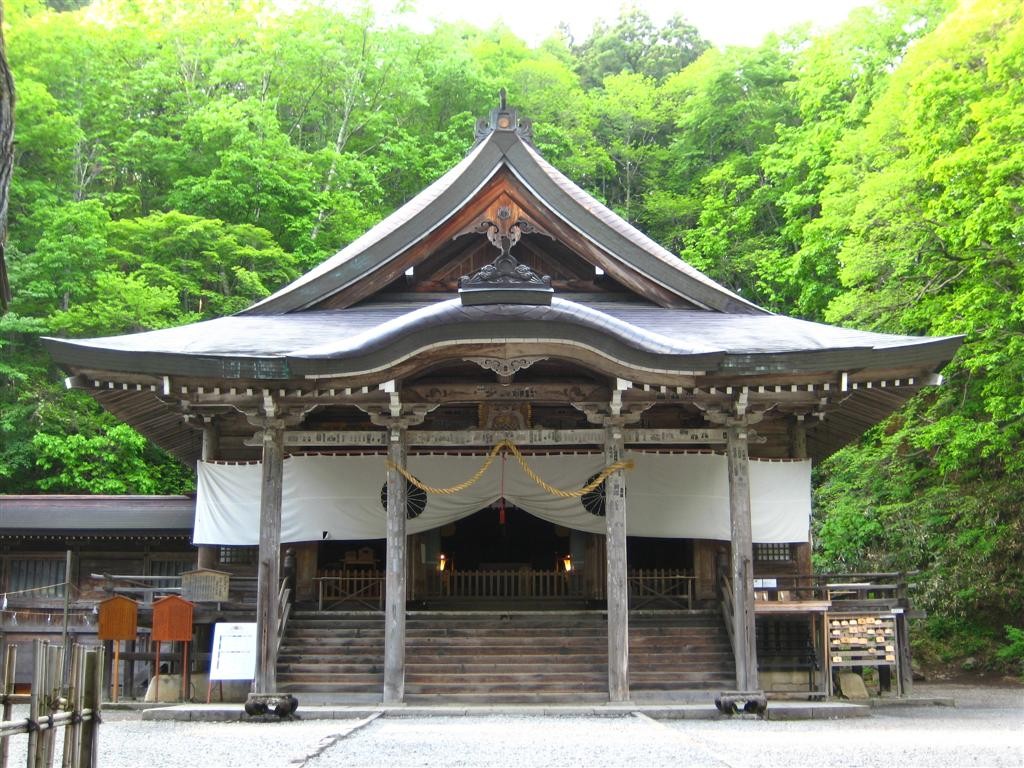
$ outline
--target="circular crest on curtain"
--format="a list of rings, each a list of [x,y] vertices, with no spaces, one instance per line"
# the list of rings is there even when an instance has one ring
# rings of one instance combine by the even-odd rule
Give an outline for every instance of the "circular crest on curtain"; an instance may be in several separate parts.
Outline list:
[[[425,491],[412,484],[410,481],[406,480],[406,515],[407,519],[413,519],[419,516],[425,509],[427,502],[427,495]],[[381,505],[386,511],[387,507],[387,483],[385,482],[382,486],[380,495]]]
[[[606,513],[605,501],[606,491],[606,481],[602,481],[598,486],[583,495],[580,500],[584,508],[594,516],[604,517]],[[585,485],[588,485],[596,479],[598,475],[594,474],[589,477]]]

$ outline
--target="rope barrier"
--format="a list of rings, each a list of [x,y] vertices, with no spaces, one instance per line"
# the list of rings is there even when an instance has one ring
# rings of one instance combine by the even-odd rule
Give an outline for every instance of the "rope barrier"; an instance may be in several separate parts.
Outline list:
[[[77,589],[76,585],[71,584],[66,581],[52,584],[36,587],[4,592],[2,597],[7,597],[39,591],[52,590],[57,588],[70,586],[73,589]]]
[[[506,450],[515,456],[527,477],[546,492],[559,498],[579,498],[597,488],[613,473],[622,470],[631,470],[636,466],[632,460],[621,460],[607,466],[582,488],[570,491],[555,487],[543,480],[529,465],[517,446],[508,439],[499,442],[490,451],[480,469],[467,480],[446,488],[441,488],[425,485],[405,468],[397,465],[389,459],[386,461],[388,468],[396,470],[411,484],[427,493],[435,495],[451,495],[467,489],[480,480],[490,467],[498,455]]]

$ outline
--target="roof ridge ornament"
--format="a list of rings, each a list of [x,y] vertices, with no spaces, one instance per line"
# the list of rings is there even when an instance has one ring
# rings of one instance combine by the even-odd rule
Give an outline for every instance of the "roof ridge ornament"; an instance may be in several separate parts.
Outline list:
[[[534,227],[527,219],[513,217],[513,207],[507,204],[498,206],[493,219],[484,219],[473,227],[474,231],[485,232],[488,239],[500,252],[493,262],[485,266],[473,275],[460,277],[458,287],[461,303],[465,306],[502,303],[511,304],[550,305],[553,292],[550,275],[541,276],[527,265],[519,263],[510,251],[520,240],[523,233],[540,232],[548,234],[538,227]]]
[[[505,88],[501,88],[499,92],[499,106],[491,110],[488,117],[477,119],[475,131],[475,145],[481,142],[494,132],[515,132],[523,140],[533,146],[533,139],[532,120],[519,116],[517,109],[509,107],[507,103],[507,93]]]

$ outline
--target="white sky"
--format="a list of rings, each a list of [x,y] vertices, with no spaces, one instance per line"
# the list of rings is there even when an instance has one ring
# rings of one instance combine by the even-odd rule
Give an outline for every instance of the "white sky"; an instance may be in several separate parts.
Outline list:
[[[632,0],[516,0],[512,3],[483,0],[406,0],[414,9],[413,17],[406,16],[404,20],[407,25],[422,29],[432,20],[454,21],[462,20],[484,29],[500,18],[520,37],[534,46],[550,35],[561,21],[567,22],[577,42],[586,38],[599,17],[613,23],[624,5],[635,5],[645,11],[659,25],[678,12],[715,45],[758,45],[769,32],[780,32],[798,23],[809,21],[818,29],[827,29],[843,21],[853,7],[871,4],[871,0]],[[371,0],[381,17],[394,7],[399,0]]]

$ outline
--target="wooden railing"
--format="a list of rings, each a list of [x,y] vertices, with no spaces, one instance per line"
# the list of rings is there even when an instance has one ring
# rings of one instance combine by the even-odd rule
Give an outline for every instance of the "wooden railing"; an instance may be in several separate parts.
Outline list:
[[[731,649],[735,655],[735,640],[733,627],[734,615],[734,608],[731,579],[724,570],[720,570],[718,579],[721,593],[721,605],[724,622]]]
[[[581,596],[578,574],[559,570],[511,569],[507,570],[454,570],[438,573],[433,586],[437,596],[477,598],[524,598],[539,599],[577,597]]]
[[[586,592],[583,573],[558,569],[546,570],[517,568],[432,571],[418,595],[427,598],[529,599],[536,600],[579,598],[603,599],[603,584],[593,595]],[[383,571],[365,569],[322,570],[316,579],[318,608],[324,610],[346,607],[357,609],[382,610],[385,596],[385,580]],[[634,569],[628,576],[631,609],[689,609],[693,608],[695,578],[680,569]]]
[[[64,647],[36,639],[33,643],[34,669],[31,694],[12,694],[17,646],[9,644],[5,658],[3,688],[3,719],[0,723],[0,768],[7,768],[10,736],[28,733],[27,766],[49,766],[53,763],[58,728],[65,727],[62,763],[66,768],[92,768],[97,765],[97,738],[100,721],[101,697],[103,686],[103,649],[74,645],[72,651],[70,677],[65,686],[62,679]],[[28,717],[11,720],[12,704],[29,704]]]
[[[384,602],[384,572],[375,570],[343,570],[339,571],[325,570],[314,580],[317,585],[318,605],[319,611],[344,606],[375,610],[383,610]]]
[[[681,608],[692,609],[693,603],[695,577],[677,569],[637,569],[630,572],[628,577],[630,604],[630,609],[657,608]]]
[[[859,608],[906,606],[909,587],[908,578],[914,574],[895,572],[877,573],[833,573],[806,575],[782,574],[758,574],[754,581],[754,588],[760,599],[797,602],[804,601],[831,601],[834,605],[838,603],[856,604]]]
[[[290,580],[286,578],[281,580],[281,583],[278,595],[278,618],[276,630],[276,636],[274,652],[276,657],[285,633],[292,606]]]

